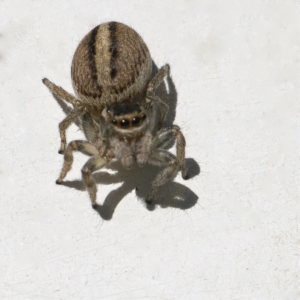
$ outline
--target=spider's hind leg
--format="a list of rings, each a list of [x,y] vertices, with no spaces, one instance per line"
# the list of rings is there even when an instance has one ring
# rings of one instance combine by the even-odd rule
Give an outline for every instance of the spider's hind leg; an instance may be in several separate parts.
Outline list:
[[[84,110],[84,107],[81,101],[77,99],[77,98],[66,91],[61,87],[56,85],[46,78],[45,77],[42,81],[54,95],[61,99],[62,99],[69,103],[73,105],[74,108],[67,116],[59,125],[59,129],[61,140],[61,144],[60,148],[58,152],[61,154],[63,154],[65,150],[66,144],[66,130],[70,125],[70,124],[76,120],[78,116],[82,114]]]
[[[160,68],[156,74],[149,83],[147,87],[147,89],[146,98],[157,105],[159,107],[160,113],[159,128],[161,128],[167,116],[169,110],[169,106],[156,95],[155,92],[158,87],[163,81],[165,77],[169,75],[170,69],[170,67],[167,63],[166,65]]]
[[[51,92],[52,93],[61,99],[62,99],[71,104],[75,107],[81,106],[82,104],[82,102],[72,95],[63,89],[62,87],[58,86],[52,82],[48,79],[47,78],[43,78],[42,82],[46,85]]]

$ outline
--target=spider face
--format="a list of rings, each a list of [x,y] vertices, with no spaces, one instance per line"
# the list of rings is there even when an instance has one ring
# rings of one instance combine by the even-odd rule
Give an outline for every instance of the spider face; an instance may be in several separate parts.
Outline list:
[[[107,122],[113,125],[114,130],[118,132],[133,132],[142,130],[146,126],[147,122],[146,123],[147,117],[145,112],[138,103],[130,102],[124,102],[122,103],[118,103],[110,107],[106,110],[107,116]]]

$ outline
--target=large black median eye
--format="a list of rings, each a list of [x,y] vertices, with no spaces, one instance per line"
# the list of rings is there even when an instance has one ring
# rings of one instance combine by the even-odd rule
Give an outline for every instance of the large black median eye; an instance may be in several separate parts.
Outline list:
[[[135,126],[139,126],[141,119],[138,117],[134,117],[132,120],[132,126],[137,127]]]
[[[125,119],[122,119],[120,123],[120,126],[123,128],[128,128],[130,124],[129,120]]]

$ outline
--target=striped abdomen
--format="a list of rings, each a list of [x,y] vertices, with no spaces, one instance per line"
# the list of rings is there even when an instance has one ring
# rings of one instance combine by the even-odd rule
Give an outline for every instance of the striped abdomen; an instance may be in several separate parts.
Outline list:
[[[144,93],[146,85],[149,81],[152,70],[152,60],[148,48],[140,36],[131,28],[123,24],[115,22],[109,22],[98,26],[88,33],[80,43],[74,55],[73,59],[71,72],[74,89],[78,96],[96,106],[105,106],[116,102],[120,102],[125,100],[134,101],[139,101],[139,99],[133,99]]]

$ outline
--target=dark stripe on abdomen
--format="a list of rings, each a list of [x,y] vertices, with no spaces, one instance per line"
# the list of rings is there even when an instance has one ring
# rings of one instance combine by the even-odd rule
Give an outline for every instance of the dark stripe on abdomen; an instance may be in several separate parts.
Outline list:
[[[90,39],[88,43],[88,56],[89,66],[91,73],[91,78],[95,88],[98,91],[95,93],[90,93],[95,95],[92,96],[100,97],[102,93],[102,89],[98,82],[98,78],[96,62],[96,41],[99,25],[98,26],[94,28],[91,32]]]
[[[118,41],[116,32],[117,24],[116,22],[110,22],[109,24],[110,42],[109,52],[111,53],[110,64],[110,75],[112,80],[114,80],[116,77],[118,72],[117,71],[116,62],[118,54]]]

